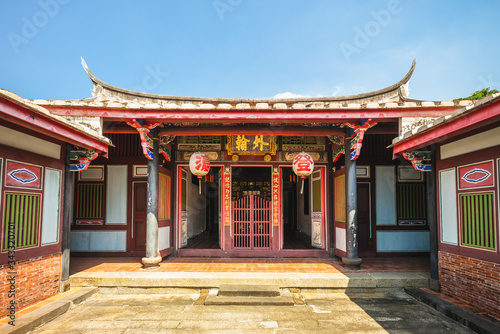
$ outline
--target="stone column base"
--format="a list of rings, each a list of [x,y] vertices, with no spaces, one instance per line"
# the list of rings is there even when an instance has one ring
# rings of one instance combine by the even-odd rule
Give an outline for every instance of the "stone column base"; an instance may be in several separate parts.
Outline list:
[[[430,278],[429,283],[429,285],[430,289],[436,292],[440,292],[440,281],[432,278]]]
[[[155,267],[160,265],[158,264],[162,261],[162,257],[158,256],[156,257],[146,257],[142,258],[142,262],[144,267]]]
[[[354,270],[360,270],[360,264],[362,263],[362,259],[360,258],[350,258],[344,257],[343,256],[342,261],[347,269]]]
[[[66,291],[70,290],[71,286],[70,285],[70,281],[68,280],[64,281],[61,281],[60,284],[60,293],[66,292]]]

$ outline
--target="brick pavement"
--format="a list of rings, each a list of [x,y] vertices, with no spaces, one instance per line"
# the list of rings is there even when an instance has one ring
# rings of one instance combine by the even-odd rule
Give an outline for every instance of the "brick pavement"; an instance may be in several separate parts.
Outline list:
[[[241,272],[312,273],[385,272],[430,272],[429,258],[376,258],[363,260],[362,269],[358,271],[346,270],[340,260],[330,259],[317,259],[313,258],[299,259],[229,258],[225,259],[217,258],[174,258],[164,260],[155,271],[160,272]],[[109,258],[88,258],[72,257],[71,262],[71,273],[84,272],[135,272],[143,270],[140,258],[119,257]]]

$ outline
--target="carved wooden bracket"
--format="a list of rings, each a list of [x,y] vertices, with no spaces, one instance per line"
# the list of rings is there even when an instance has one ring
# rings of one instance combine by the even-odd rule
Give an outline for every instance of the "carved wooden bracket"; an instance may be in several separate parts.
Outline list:
[[[162,154],[167,161],[171,161],[171,154],[170,143],[175,139],[175,135],[168,135],[166,136],[160,136],[159,147],[159,153]]]
[[[161,122],[156,122],[142,125],[134,119],[134,120],[125,122],[130,126],[134,127],[138,131],[140,136],[141,144],[144,156],[149,160],[153,160],[153,154],[152,150],[153,142],[151,137],[149,133],[151,129],[161,125]],[[167,159],[171,159],[170,158],[164,155]]]
[[[431,152],[429,151],[411,151],[409,152],[403,152],[403,157],[407,160],[411,162],[414,168],[415,169],[419,171],[425,172],[432,171],[432,167],[430,163],[431,159]],[[428,161],[425,164],[424,161]]]
[[[353,129],[354,131],[354,135],[351,140],[351,152],[350,159],[355,160],[359,157],[365,132],[370,128],[376,125],[378,123],[370,119],[362,125],[353,124],[349,122],[344,122],[343,124]],[[341,145],[334,149],[333,154],[333,162],[335,162],[339,159],[340,155],[345,154],[345,144]]]
[[[75,161],[78,163],[70,164],[70,168],[69,170],[73,172],[86,170],[90,164],[90,162],[98,157],[98,155],[95,151],[91,150],[72,150],[74,151],[70,151],[70,159],[71,161]]]
[[[362,125],[358,125],[348,122],[344,122],[345,125],[353,129],[355,134],[353,140],[351,140],[351,152],[350,159],[355,160],[359,157],[365,132],[370,128],[379,123],[370,119]]]

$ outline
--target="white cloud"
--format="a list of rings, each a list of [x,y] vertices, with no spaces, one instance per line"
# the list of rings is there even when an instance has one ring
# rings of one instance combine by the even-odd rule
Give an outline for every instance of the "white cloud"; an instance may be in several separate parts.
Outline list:
[[[334,92],[333,91],[332,96],[337,96],[340,91],[342,90],[340,86],[336,86]]]
[[[272,98],[277,99],[284,99],[303,98],[311,97],[315,96],[318,97],[322,97],[327,96],[322,94],[309,95],[305,95],[297,94],[290,92],[284,92],[286,93],[281,93],[277,94]],[[335,89],[331,95],[332,96],[337,96],[343,89],[339,86],[335,86]]]
[[[277,94],[272,98],[277,99],[286,99],[295,98],[310,97],[308,96],[301,95],[299,94],[295,94],[290,92],[287,92],[283,93]]]

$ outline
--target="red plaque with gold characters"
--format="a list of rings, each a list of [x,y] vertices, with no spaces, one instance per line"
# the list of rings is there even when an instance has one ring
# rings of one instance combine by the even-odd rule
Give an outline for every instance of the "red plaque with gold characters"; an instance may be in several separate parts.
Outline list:
[[[237,154],[240,155],[264,155],[268,154],[275,155],[276,153],[276,136],[268,135],[231,135],[227,136],[228,140],[228,154],[231,155]]]
[[[230,226],[231,222],[231,177],[230,173],[226,172],[225,171],[223,180],[224,186],[223,190],[224,192],[224,202],[223,200],[224,206],[224,225],[226,226]]]
[[[272,202],[273,226],[279,226],[279,174],[277,173],[273,173],[272,180]]]

